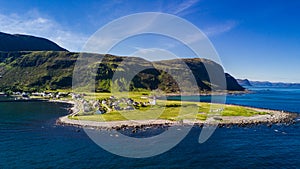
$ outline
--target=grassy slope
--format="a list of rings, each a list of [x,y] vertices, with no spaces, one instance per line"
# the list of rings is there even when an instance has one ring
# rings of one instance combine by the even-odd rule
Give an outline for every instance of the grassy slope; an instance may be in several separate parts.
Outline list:
[[[123,84],[130,84],[130,91],[153,90],[158,88],[169,93],[175,93],[180,90],[177,82],[181,82],[185,86],[187,86],[185,90],[195,91],[190,88],[190,78],[183,76],[189,74],[182,61],[191,69],[200,91],[209,91],[211,86],[218,86],[223,90],[221,81],[216,81],[216,84],[210,84],[208,75],[205,68],[209,68],[218,77],[223,77],[224,73],[222,67],[214,62],[205,59],[193,58],[195,59],[170,60],[155,62],[152,63],[143,59],[135,57],[121,57],[109,55],[105,55],[89,54],[89,55],[103,58],[102,63],[96,62],[87,65],[87,69],[82,70],[82,79],[77,79],[80,83],[88,81],[87,77],[95,78],[96,84],[82,84],[82,86],[95,86],[96,92],[109,92],[112,84],[117,84],[121,87],[120,90],[124,90]],[[38,91],[64,89],[70,89],[72,86],[73,68],[80,53],[47,51],[37,51],[35,52],[0,52],[0,91]],[[131,72],[137,74],[130,83],[123,79],[112,82],[112,78],[117,72],[124,76]],[[243,90],[232,77],[226,75],[229,90]],[[134,68],[141,72],[134,72]],[[159,70],[153,68],[154,64]],[[97,73],[91,71],[96,69]]]
[[[15,91],[42,91],[46,89],[62,89],[71,88],[72,83],[71,78],[72,78],[73,66],[77,58],[78,54],[69,52],[59,52],[49,51],[47,52],[20,52],[0,53],[0,62],[3,66],[0,66],[0,74],[2,77],[0,80],[0,88],[4,91],[10,90]]]

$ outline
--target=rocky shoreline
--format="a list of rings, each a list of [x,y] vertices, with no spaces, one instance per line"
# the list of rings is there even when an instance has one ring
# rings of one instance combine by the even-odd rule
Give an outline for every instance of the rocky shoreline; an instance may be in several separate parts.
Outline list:
[[[259,115],[247,117],[241,116],[229,116],[211,117],[204,121],[197,120],[193,121],[189,120],[177,121],[164,120],[160,119],[150,120],[137,120],[117,121],[113,121],[101,122],[93,121],[75,120],[69,119],[69,116],[75,114],[79,111],[77,103],[72,101],[58,101],[66,103],[73,104],[73,106],[70,110],[70,114],[66,116],[61,117],[55,122],[59,125],[63,125],[79,127],[85,127],[97,129],[112,130],[110,129],[116,130],[120,130],[128,128],[133,128],[137,129],[139,128],[154,127],[152,128],[159,127],[164,127],[177,126],[188,125],[199,126],[201,127],[205,125],[216,125],[219,127],[229,127],[234,126],[243,127],[259,125],[264,125],[271,126],[279,123],[288,125],[296,122],[295,120],[299,115],[295,113],[286,112],[273,110],[261,109],[258,108],[246,107],[257,111],[268,112],[264,115]],[[233,106],[232,104],[227,106]]]

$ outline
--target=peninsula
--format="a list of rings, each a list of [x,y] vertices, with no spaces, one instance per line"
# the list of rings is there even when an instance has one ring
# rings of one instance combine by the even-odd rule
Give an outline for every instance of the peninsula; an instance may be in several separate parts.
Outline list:
[[[205,125],[232,126],[248,126],[262,124],[270,126],[276,123],[281,123],[288,124],[293,123],[297,115],[297,114],[287,112],[272,110],[254,108],[234,105],[227,105],[210,103],[179,101],[153,100],[153,97],[146,97],[140,93],[135,93],[131,95],[131,98],[119,98],[112,96],[108,93],[104,94],[96,94],[98,99],[97,100],[83,99],[92,97],[88,95],[84,96],[80,95],[74,100],[70,102],[73,106],[70,111],[71,114],[58,119],[56,123],[63,125],[69,125],[81,127],[86,127],[98,129],[114,129],[118,130],[132,127],[137,128],[160,126],[189,125],[196,125],[201,126]]]

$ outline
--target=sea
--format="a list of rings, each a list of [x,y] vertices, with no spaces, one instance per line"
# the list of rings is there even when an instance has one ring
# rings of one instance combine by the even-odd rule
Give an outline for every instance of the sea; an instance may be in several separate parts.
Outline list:
[[[68,113],[67,109],[70,105],[59,103],[37,102],[0,102],[0,169],[11,168],[95,168],[145,168],[149,169],[168,168],[196,168],[194,169],[220,168],[300,168],[300,123],[298,118],[296,123],[288,125],[280,124],[269,126],[262,125],[247,127],[239,127],[235,126],[227,128],[217,128],[211,137],[205,142],[201,144],[198,141],[199,135],[202,129],[199,127],[192,128],[188,135],[176,146],[163,154],[147,158],[129,158],[111,154],[94,143],[82,129],[74,127],[56,125],[55,121],[58,117],[66,115]],[[300,89],[294,88],[274,88],[257,87],[250,89],[252,93],[227,95],[226,99],[226,103],[293,112],[300,113]],[[195,101],[199,98],[193,96],[187,96],[180,99]],[[210,101],[209,96],[200,96],[201,101]],[[173,96],[167,99],[178,100],[178,97]]]

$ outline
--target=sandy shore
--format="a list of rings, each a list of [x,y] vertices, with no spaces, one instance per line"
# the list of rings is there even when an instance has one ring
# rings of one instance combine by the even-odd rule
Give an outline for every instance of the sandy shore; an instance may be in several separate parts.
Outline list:
[[[286,112],[273,110],[261,109],[258,108],[246,107],[254,110],[268,113],[264,115],[257,115],[249,117],[239,116],[227,116],[211,117],[204,121],[197,120],[193,121],[189,120],[177,121],[164,120],[160,119],[150,120],[138,120],[116,121],[98,122],[94,121],[74,120],[68,118],[68,116],[73,115],[79,112],[79,106],[77,102],[71,101],[60,101],[54,100],[51,102],[61,102],[75,105],[71,109],[71,114],[61,117],[57,120],[57,124],[62,125],[67,125],[81,127],[87,127],[99,129],[120,129],[130,127],[139,128],[144,127],[163,126],[186,125],[195,125],[202,126],[207,124],[208,125],[229,126],[233,125],[242,126],[254,125],[263,124],[270,125],[278,123],[284,123],[286,124],[293,123],[295,118],[296,118],[298,114]],[[227,105],[230,106],[235,106],[233,105]]]

